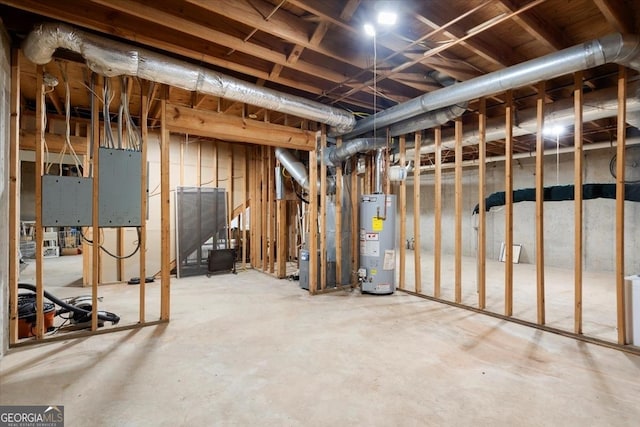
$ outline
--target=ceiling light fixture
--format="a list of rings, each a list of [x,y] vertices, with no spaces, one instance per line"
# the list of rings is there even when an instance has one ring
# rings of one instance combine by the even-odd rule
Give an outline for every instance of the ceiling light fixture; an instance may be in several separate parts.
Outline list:
[[[543,134],[547,136],[554,136],[556,137],[564,134],[566,129],[562,126],[558,125],[553,125],[555,126],[545,127],[543,130]]]
[[[373,25],[368,23],[365,23],[363,29],[364,27],[365,34],[367,34],[369,36],[373,37],[376,35],[376,31]]]
[[[385,10],[386,11],[380,11],[378,14],[377,18],[377,22],[382,25],[390,26],[395,25],[395,24],[397,20],[397,14],[394,12],[389,11]]]

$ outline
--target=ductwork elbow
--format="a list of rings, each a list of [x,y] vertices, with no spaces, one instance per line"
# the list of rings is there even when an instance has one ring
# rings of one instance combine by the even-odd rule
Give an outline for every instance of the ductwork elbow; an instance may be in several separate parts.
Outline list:
[[[605,58],[605,63],[616,63],[640,71],[640,36],[635,34],[628,34],[614,33],[598,39]]]

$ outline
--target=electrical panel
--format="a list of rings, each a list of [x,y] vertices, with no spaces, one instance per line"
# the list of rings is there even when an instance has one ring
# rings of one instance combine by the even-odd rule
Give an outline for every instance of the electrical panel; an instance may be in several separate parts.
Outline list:
[[[92,194],[93,178],[50,175],[42,175],[42,225],[46,227],[85,226],[91,226],[92,222]]]
[[[133,227],[142,225],[141,212],[141,152],[117,149],[100,148],[99,159],[99,227]]]

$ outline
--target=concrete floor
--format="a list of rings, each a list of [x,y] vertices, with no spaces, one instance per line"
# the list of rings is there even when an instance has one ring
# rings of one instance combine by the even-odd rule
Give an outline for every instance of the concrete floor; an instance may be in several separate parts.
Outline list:
[[[536,426],[576,425],[636,426],[640,419],[640,357],[577,341],[400,293],[389,296],[372,296],[343,292],[312,297],[298,288],[296,282],[277,280],[253,270],[237,274],[172,280],[172,321],[165,325],[15,349],[0,361],[0,403],[5,404],[64,404],[67,426],[311,425],[501,425]],[[138,287],[128,285],[100,286],[104,309],[118,312],[126,324],[135,320]],[[157,283],[149,285],[149,311],[158,306]],[[62,287],[53,290],[61,296],[77,295],[82,288]]]

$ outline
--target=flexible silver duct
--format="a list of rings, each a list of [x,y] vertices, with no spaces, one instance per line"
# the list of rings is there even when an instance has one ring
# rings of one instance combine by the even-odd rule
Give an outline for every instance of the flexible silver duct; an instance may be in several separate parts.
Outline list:
[[[376,151],[374,174],[374,194],[383,194],[384,168],[384,149],[381,148]]]
[[[613,87],[585,94],[583,105],[583,121],[592,121],[616,116],[618,112],[617,88]],[[572,126],[575,120],[574,99],[564,99],[545,106],[545,126]],[[537,112],[535,108],[518,111],[516,115],[517,121],[513,129],[514,137],[537,133]],[[627,88],[628,94],[627,103],[628,122],[633,125],[632,120],[640,111],[640,80],[629,84]],[[503,117],[497,117],[487,121],[485,138],[487,142],[505,139],[505,123]],[[477,145],[479,141],[479,135],[477,125],[464,132],[462,138],[462,146]],[[453,130],[444,130],[442,137],[442,148],[454,150],[455,145],[455,135]],[[425,138],[421,150],[423,154],[435,152],[435,145],[432,138]],[[406,155],[411,156],[411,150]]]
[[[288,149],[277,147],[275,150],[275,156],[282,166],[301,187],[307,191],[309,191],[311,184],[308,173],[303,163],[298,159]],[[335,178],[331,176],[327,176],[327,193],[331,194],[335,193]],[[321,179],[318,177],[316,184],[319,192],[321,185]]]
[[[324,158],[327,165],[333,167],[337,167],[342,162],[359,153],[386,147],[387,143],[386,138],[359,138],[353,140],[347,141],[339,147],[335,146],[327,147],[324,152]]]
[[[350,137],[355,136],[371,131],[374,127],[383,128],[423,113],[435,110],[542,81],[608,63],[617,63],[640,71],[640,37],[636,35],[625,35],[615,33],[610,35],[569,48],[498,71],[428,93],[401,104],[395,106],[359,121],[351,132],[344,132]]]
[[[262,87],[198,66],[147,50],[90,34],[64,24],[43,24],[29,33],[22,46],[25,57],[37,64],[45,64],[51,61],[54,52],[60,47],[80,54],[86,61],[89,68],[97,73],[110,77],[122,75],[136,76],[147,80],[201,93],[250,104],[276,111],[327,124],[344,133],[349,132],[355,124],[355,119],[351,113],[313,101]]]
[[[424,129],[429,129],[446,123],[462,115],[466,110],[468,103],[466,102],[462,105],[455,105],[416,116],[404,121],[395,124],[390,127],[390,132],[391,136],[396,136],[403,135]]]

